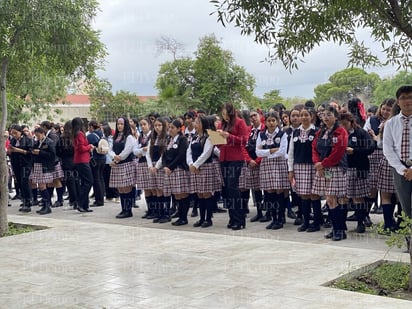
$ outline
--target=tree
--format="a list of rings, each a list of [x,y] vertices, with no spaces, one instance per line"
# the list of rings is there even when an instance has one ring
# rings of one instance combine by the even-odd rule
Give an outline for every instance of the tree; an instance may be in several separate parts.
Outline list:
[[[280,95],[280,91],[281,90],[275,89],[263,94],[263,99],[258,100],[260,101],[258,106],[257,107],[261,108],[263,110],[268,111],[271,107],[277,103],[283,103],[283,99]]]
[[[380,77],[375,73],[368,73],[361,69],[357,68],[349,68],[337,72],[330,76],[328,83],[316,86],[314,90],[315,94],[315,100],[319,103],[331,100],[335,100],[345,104],[352,96],[359,97],[364,102],[369,103],[372,98],[372,94],[376,86],[380,81]]]
[[[18,94],[20,85],[26,83],[31,86],[36,76],[45,76],[51,81],[70,77],[74,78],[82,76],[89,77],[93,76],[96,69],[100,66],[105,55],[104,45],[100,42],[98,32],[92,29],[91,23],[98,9],[98,1],[46,0],[42,1],[26,0],[2,0],[0,4],[0,55],[1,71],[0,84],[2,108],[1,127],[2,132],[5,130],[8,117],[7,94]],[[7,231],[7,174],[6,155],[3,145],[0,152],[0,237]],[[44,95],[38,98],[31,92],[26,93],[33,101],[44,100]],[[3,133],[0,137],[0,146],[5,144]],[[26,78],[29,74],[31,81]]]
[[[390,78],[383,79],[382,81],[378,83],[373,93],[374,103],[379,106],[385,99],[390,98],[394,98],[397,89],[402,85],[408,84],[412,84],[412,74],[405,71],[401,71],[394,76]]]
[[[225,101],[230,101],[238,105],[243,102],[247,103],[253,96],[253,92],[255,84],[255,80],[253,76],[246,72],[244,68],[235,64],[231,51],[223,50],[220,46],[220,41],[212,34],[201,38],[196,53],[195,51],[196,59],[193,67],[194,73],[194,81],[193,94],[194,98],[202,100],[203,108],[209,112],[217,112]]]
[[[411,67],[412,61],[411,44],[412,34],[411,11],[411,1],[379,0],[349,0],[345,1],[337,0],[286,0],[274,1],[260,0],[210,0],[216,7],[217,20],[224,25],[231,23],[238,27],[243,35],[254,35],[254,39],[257,43],[267,45],[269,49],[268,60],[273,61],[280,60],[287,69],[296,69],[300,61],[317,46],[323,42],[332,42],[349,47],[349,63],[356,66],[387,64],[393,64],[405,68]],[[381,51],[387,58],[382,60],[358,37],[360,29],[368,30],[372,42],[381,42]]]

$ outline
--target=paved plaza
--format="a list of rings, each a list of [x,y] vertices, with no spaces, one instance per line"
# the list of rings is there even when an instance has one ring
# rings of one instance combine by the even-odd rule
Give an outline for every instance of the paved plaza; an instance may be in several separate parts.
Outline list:
[[[335,242],[324,239],[325,229],[316,233],[298,233],[290,218],[282,230],[265,230],[266,223],[248,223],[246,230],[234,231],[226,229],[227,213],[214,214],[214,225],[209,228],[193,228],[192,224],[199,218],[191,218],[188,226],[173,227],[170,223],[156,224],[140,218],[144,212],[144,202],[140,201],[141,208],[134,210],[134,217],[121,220],[114,218],[120,207],[119,203],[106,202],[105,206],[93,208],[95,212],[83,214],[73,210],[54,208],[52,214],[43,217],[34,213],[22,214],[17,211],[19,202],[13,201],[9,210],[9,221],[48,227],[47,229],[0,239],[0,308],[36,308],[40,309],[55,308],[122,308],[293,308],[410,308],[412,302],[345,291],[322,286],[323,284],[348,272],[382,259],[409,261],[409,255],[396,248],[389,251],[384,242],[385,238],[369,230],[361,235],[349,231],[347,241]],[[381,216],[372,215],[372,221],[379,222]],[[355,229],[355,222],[348,225],[350,230]],[[255,214],[253,207],[249,218]]]

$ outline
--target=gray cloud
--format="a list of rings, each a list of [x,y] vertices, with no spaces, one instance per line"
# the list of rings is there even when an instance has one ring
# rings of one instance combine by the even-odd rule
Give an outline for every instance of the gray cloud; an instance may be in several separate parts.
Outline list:
[[[177,1],[155,0],[141,0],[137,1],[119,0],[101,0],[101,11],[96,18],[95,27],[101,31],[101,39],[106,45],[109,53],[105,70],[98,74],[110,81],[114,90],[127,90],[142,95],[156,95],[157,91],[154,86],[160,64],[173,58],[169,54],[156,55],[156,40],[163,36],[168,36],[184,44],[185,55],[192,57],[201,37],[213,33],[222,40],[222,47],[231,51],[237,64],[241,65],[257,79],[255,94],[259,96],[273,89],[279,89],[282,96],[289,97],[299,96],[305,98],[313,97],[313,89],[317,84],[325,83],[330,75],[345,68],[347,64],[347,48],[325,43],[305,58],[305,63],[301,64],[299,70],[290,73],[280,64],[271,65],[262,61],[267,55],[267,48],[254,43],[252,37],[242,37],[239,30],[229,25],[225,29],[221,24],[217,23],[215,15],[208,15],[215,10],[213,6],[208,0],[181,0]],[[381,69],[387,76],[389,71]]]

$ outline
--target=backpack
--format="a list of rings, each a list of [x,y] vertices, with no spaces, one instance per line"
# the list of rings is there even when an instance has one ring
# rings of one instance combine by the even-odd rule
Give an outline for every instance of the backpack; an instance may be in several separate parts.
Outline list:
[[[100,154],[104,155],[108,154],[108,153],[110,149],[109,144],[107,140],[103,138],[100,138],[96,133],[92,133],[99,138],[99,141],[96,150],[97,153]]]
[[[96,149],[96,152],[99,154],[104,154],[104,155],[108,154],[109,150],[110,149],[109,144],[107,140],[103,138],[102,137],[99,141],[98,146]]]

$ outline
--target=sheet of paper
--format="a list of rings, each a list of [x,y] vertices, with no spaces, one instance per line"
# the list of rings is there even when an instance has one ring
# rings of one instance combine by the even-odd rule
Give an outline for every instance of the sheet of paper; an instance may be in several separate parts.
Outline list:
[[[218,145],[227,144],[227,139],[224,137],[223,137],[216,131],[208,129],[207,131],[212,145]]]

